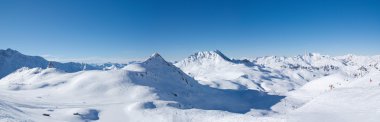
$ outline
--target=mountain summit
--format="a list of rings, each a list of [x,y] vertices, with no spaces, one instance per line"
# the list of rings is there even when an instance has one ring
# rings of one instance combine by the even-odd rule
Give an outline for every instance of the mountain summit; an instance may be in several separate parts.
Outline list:
[[[18,69],[22,67],[30,67],[28,68],[39,67],[46,68],[48,63],[48,61],[38,56],[28,56],[24,55],[19,52],[15,50],[9,49],[5,49],[7,50],[0,50],[0,70],[1,68],[0,74],[0,78],[1,78]]]
[[[185,59],[176,63],[175,65],[178,67],[182,67],[190,65],[207,65],[209,64],[232,63],[230,58],[229,58],[223,54],[223,53],[218,50],[214,50],[216,51],[210,51],[198,52],[191,55]]]
[[[161,55],[159,53],[155,53],[151,55],[146,61],[155,61],[153,60],[158,61],[165,61],[166,63],[165,59],[163,59]]]
[[[220,60],[231,61],[231,59],[224,55],[221,51],[217,50],[213,51],[210,51],[198,52],[188,57],[188,59],[195,59],[193,60],[199,59],[203,59],[216,60]]]
[[[17,51],[9,48],[5,50],[1,49],[0,48],[0,52],[1,56],[9,56],[22,54]]]
[[[143,62],[144,65],[149,65],[151,67],[155,67],[159,66],[163,64],[166,65],[170,65],[168,66],[172,65],[169,63],[163,58],[162,57],[159,53],[155,53],[151,55],[148,59]]]

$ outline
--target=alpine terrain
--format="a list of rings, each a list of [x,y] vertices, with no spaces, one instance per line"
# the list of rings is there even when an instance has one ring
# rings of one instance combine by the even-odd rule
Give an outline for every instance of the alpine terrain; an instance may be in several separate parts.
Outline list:
[[[283,121],[297,122],[344,121],[363,121],[376,122],[380,121],[380,78],[380,56],[359,56],[350,54],[342,56],[331,56],[314,53],[308,53],[291,57],[275,56],[255,57],[244,59],[230,58],[218,50],[214,51],[197,52],[182,60],[173,63],[166,61],[160,54],[155,53],[143,61],[137,61],[126,64],[111,63],[97,64],[75,63],[76,62],[63,63],[55,61],[50,61],[38,56],[27,56],[13,49],[0,50],[0,121],[31,122],[61,122],[65,121],[76,122],[98,121],[103,122],[123,121],[132,122],[216,122],[223,121],[230,122],[243,121],[247,122],[268,121],[278,122]]]

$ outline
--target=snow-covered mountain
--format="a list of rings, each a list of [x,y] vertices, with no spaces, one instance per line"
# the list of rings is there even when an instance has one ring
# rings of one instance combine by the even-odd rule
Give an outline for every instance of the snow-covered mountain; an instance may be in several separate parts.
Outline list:
[[[333,57],[331,57],[327,55],[323,55],[316,53],[307,53],[309,54],[294,56],[296,57],[283,57],[275,56],[259,57],[252,60],[251,61],[264,66],[269,67],[276,69],[287,68],[297,70],[297,69],[318,70],[331,71],[336,70],[345,65],[339,60]]]
[[[364,74],[369,72],[369,70],[379,70],[380,65],[378,64],[380,61],[380,56],[359,56],[350,54],[350,55],[332,57],[327,55],[323,55],[316,53],[309,53],[309,54],[294,56],[296,57],[280,57],[276,56],[260,57],[250,60],[256,64],[257,64],[272,68],[273,69],[282,70],[286,69],[290,70],[297,71],[303,70],[319,77],[318,74],[330,75],[339,72],[344,72],[349,74],[355,77],[359,77],[364,75]]]
[[[348,55],[334,57],[313,53],[291,57],[268,56],[249,59],[231,59],[219,51],[198,52],[181,61],[174,64],[168,62],[159,54],[155,53],[144,61],[131,63],[126,65],[110,63],[97,65],[92,65],[77,63],[67,63],[51,62],[54,68],[47,68],[49,61],[37,56],[27,56],[10,49],[0,51],[0,70],[4,76],[0,81],[0,121],[71,121],[76,122],[99,121],[152,121],[167,122],[188,121],[192,122],[219,121],[271,121],[275,122],[282,121],[378,121],[380,93],[380,72],[379,68],[380,56],[362,56]]]
[[[175,65],[180,68],[189,75],[192,76],[202,84],[209,85],[212,87],[223,89],[249,89],[269,92],[279,94],[295,89],[306,83],[309,77],[306,78],[302,76],[304,72],[300,72],[296,73],[286,70],[278,69],[267,66],[267,64],[261,64],[256,62],[252,62],[248,60],[243,60],[231,59],[226,56],[219,51],[209,51],[205,52],[199,52],[194,54],[183,60],[176,63]],[[309,74],[305,75],[313,76]]]
[[[0,97],[0,103],[12,107],[3,109],[3,116],[7,119],[19,121],[23,120],[40,121],[59,120],[82,121],[98,120],[107,121],[112,121],[113,119],[135,121],[193,121],[196,119],[203,121],[202,118],[193,118],[204,114],[191,111],[210,110],[226,111],[233,113],[246,113],[253,109],[264,111],[268,111],[273,105],[283,98],[283,96],[271,95],[262,92],[251,90],[222,90],[199,84],[196,80],[182,72],[180,69],[164,60],[160,55],[156,53],[143,62],[128,65],[122,69],[105,71],[97,70],[68,73],[54,68],[22,68],[0,80],[0,96],[7,96],[5,97]],[[158,113],[163,113],[165,117],[156,119]],[[176,113],[183,113],[183,115],[176,115],[177,118],[170,118]],[[29,101],[20,103],[25,97]],[[184,113],[196,115],[196,116],[188,116]],[[218,112],[211,112],[210,114],[218,114]],[[17,96],[22,94],[27,96]],[[43,115],[50,116],[45,118]],[[18,108],[15,110],[10,108]],[[116,116],[112,114],[121,115]],[[79,116],[83,115],[87,117]]]
[[[63,63],[52,61],[48,61],[43,58],[39,56],[29,56],[22,54],[19,52],[15,50],[9,49],[5,49],[7,50],[0,50],[0,78],[1,78],[15,71],[20,68],[25,67],[33,68],[37,67],[44,68],[48,67],[49,62],[50,62],[52,66],[60,70],[67,72],[75,72],[85,70],[101,70],[105,69],[105,70],[118,68],[122,68],[124,66],[120,64],[114,64],[110,63],[98,65],[93,65],[82,63],[77,63],[71,62],[67,63]]]
[[[223,89],[250,89],[264,91],[279,94],[283,94],[287,92],[298,88],[308,82],[318,78],[341,72],[347,73],[354,77],[358,77],[362,76],[370,70],[379,70],[378,61],[380,63],[379,56],[368,57],[362,56],[353,56],[355,55],[345,56],[333,57],[316,53],[309,53],[304,55],[300,55],[292,57],[286,57],[274,56],[260,57],[249,60],[245,59],[241,60],[229,58],[219,51],[207,51],[205,52],[198,52],[181,61],[177,62],[175,65],[180,68],[189,75],[192,76],[202,84],[208,85],[212,87]]]

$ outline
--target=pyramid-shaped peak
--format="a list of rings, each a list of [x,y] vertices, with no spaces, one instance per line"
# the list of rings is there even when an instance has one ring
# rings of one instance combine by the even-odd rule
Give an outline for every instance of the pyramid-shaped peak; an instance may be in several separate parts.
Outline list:
[[[165,59],[163,59],[161,55],[159,53],[155,53],[153,54],[145,61],[146,63],[151,62],[166,62]]]
[[[158,57],[162,58],[160,54],[156,52],[157,53],[154,53],[150,56],[153,57]]]

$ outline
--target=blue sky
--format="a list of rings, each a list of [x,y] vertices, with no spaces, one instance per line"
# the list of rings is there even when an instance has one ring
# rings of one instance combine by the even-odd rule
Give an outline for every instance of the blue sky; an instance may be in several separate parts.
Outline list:
[[[341,55],[349,53],[364,55],[380,54],[380,2],[375,0],[282,0],[130,0],[14,0],[0,0],[0,49],[11,48],[30,55],[43,55],[58,59],[119,60],[144,58],[155,52],[159,53],[169,60],[178,60],[186,57],[193,52],[219,49],[230,57],[250,57],[270,55],[283,55],[288,56],[301,54],[306,51],[332,55]]]

